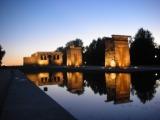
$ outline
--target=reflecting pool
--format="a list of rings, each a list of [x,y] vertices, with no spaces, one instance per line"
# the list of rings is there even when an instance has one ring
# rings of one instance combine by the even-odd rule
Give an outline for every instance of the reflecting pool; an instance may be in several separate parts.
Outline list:
[[[105,73],[97,72],[99,73],[87,72],[50,72],[25,72],[25,74],[29,80],[30,80],[38,86],[48,95],[72,114],[76,118],[80,120],[107,120],[105,119],[114,120],[121,120],[119,119],[126,120],[160,120],[160,113],[159,115],[160,107],[160,73],[144,73],[138,72],[130,74],[131,73]]]

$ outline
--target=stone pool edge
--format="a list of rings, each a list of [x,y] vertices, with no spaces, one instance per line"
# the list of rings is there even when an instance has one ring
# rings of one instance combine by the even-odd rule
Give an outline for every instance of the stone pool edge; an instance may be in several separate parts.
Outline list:
[[[0,78],[0,84],[2,80],[3,82],[5,90],[3,90],[3,98],[4,98],[1,103],[3,104],[1,108],[0,120],[8,120],[12,119],[19,120],[26,120],[30,119],[37,120],[75,120],[75,119],[72,115],[56,102],[51,98],[47,95],[39,88],[26,78],[24,74],[18,70],[5,70],[1,69],[0,72],[0,76],[4,76]],[[10,82],[10,84],[7,83]]]

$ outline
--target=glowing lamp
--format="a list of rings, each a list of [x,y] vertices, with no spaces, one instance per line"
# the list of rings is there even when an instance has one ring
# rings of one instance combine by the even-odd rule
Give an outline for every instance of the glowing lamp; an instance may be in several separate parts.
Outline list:
[[[111,68],[112,67],[116,67],[116,65],[115,60],[112,59],[110,63]]]

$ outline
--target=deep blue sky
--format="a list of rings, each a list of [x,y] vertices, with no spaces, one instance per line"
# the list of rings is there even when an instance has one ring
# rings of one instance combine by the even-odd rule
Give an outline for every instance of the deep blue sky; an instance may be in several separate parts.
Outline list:
[[[84,41],[84,45],[88,45],[93,39],[97,39],[98,37],[109,36],[113,34],[121,34],[134,36],[138,29],[142,27],[151,31],[152,32],[156,42],[160,43],[160,0],[0,0],[0,43],[5,50],[6,50],[6,54],[3,60],[3,64],[9,65],[22,64],[23,56],[28,56],[34,52],[39,51],[51,51],[55,50],[58,46],[64,46],[67,41],[72,40],[76,38],[80,38]]]

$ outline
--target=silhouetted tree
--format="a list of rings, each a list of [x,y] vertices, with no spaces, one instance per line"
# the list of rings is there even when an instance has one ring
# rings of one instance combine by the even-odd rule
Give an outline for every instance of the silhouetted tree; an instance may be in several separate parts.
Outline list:
[[[90,45],[86,47],[85,55],[84,60],[85,58],[86,65],[104,65],[105,59],[105,36],[104,38],[100,39],[102,38],[98,38],[97,40],[93,40],[91,44]]]
[[[55,50],[58,52],[63,52],[64,51],[64,47],[62,46],[60,47],[59,47]]]
[[[67,42],[66,47],[74,46],[77,47],[83,47],[83,43],[82,40],[77,38],[77,39]]]
[[[140,99],[142,103],[146,103],[148,101],[152,100],[152,97],[153,99],[155,92],[156,94],[156,90],[155,87],[156,89],[155,83],[156,85],[156,80],[158,79],[155,75],[154,73],[133,73],[132,76],[132,85],[136,92],[137,97]]]
[[[147,30],[144,30],[142,27],[141,30],[140,28],[135,36],[134,40],[131,44],[130,48],[131,62],[132,65],[153,65],[155,62],[155,49],[154,38],[152,36],[151,32]]]
[[[0,44],[0,67],[2,63],[2,58],[4,57],[5,53],[5,52],[2,48]]]
[[[107,93],[106,88],[105,78],[105,74],[101,72],[94,72],[96,73],[92,72],[86,72],[88,73],[84,73],[84,78],[86,81],[86,86],[90,87],[93,91],[93,92],[97,94],[98,92],[99,95],[103,95]]]

